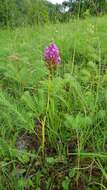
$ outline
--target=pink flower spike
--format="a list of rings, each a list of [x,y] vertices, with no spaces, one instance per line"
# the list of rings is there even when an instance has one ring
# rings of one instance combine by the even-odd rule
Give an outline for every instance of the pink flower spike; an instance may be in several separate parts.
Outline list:
[[[44,58],[47,63],[49,68],[56,68],[58,64],[62,63],[61,62],[61,60],[58,47],[57,48],[56,44],[52,43],[47,47],[45,48],[44,53]]]

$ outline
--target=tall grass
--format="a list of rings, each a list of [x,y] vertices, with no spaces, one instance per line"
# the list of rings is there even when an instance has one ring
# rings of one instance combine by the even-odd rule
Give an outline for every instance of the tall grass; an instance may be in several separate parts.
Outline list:
[[[107,74],[106,70],[107,54],[107,36],[106,29],[107,25],[106,16],[98,18],[88,18],[85,20],[74,20],[67,24],[46,25],[43,27],[39,26],[18,28],[14,30],[7,29],[5,30],[0,30],[0,138],[0,190],[14,190],[35,189],[39,190],[58,189],[65,190],[72,189],[102,190],[107,188],[107,169],[106,165],[107,161],[107,110]],[[43,58],[43,50],[52,40],[56,43],[60,49],[62,62],[57,71],[52,79],[49,78],[49,72],[45,65]]]

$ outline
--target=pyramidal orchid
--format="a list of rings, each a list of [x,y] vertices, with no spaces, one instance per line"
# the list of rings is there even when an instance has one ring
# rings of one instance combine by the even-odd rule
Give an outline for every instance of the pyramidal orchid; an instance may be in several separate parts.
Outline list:
[[[61,63],[61,60],[59,50],[55,43],[52,43],[47,47],[46,48],[44,51],[44,58],[47,63],[48,68],[51,70],[52,69],[56,69],[57,65]]]

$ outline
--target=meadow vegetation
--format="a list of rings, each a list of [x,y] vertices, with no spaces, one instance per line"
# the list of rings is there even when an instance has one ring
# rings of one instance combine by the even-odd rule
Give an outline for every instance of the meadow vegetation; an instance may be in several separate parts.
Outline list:
[[[100,17],[89,17],[83,20],[75,19],[69,21],[69,23],[47,24],[43,27],[39,25],[17,27],[16,29],[7,28],[0,29],[0,190],[90,190],[107,190],[107,15]],[[51,42],[55,42],[60,49],[61,63],[52,78],[43,58],[44,48]]]

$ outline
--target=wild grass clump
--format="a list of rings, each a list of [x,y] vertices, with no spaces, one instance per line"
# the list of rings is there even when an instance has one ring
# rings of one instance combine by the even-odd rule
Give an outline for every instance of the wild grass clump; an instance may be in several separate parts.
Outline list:
[[[65,189],[63,190],[76,189],[93,190],[106,189],[107,185],[107,169],[106,165],[107,161],[107,116],[107,86],[106,55],[107,51],[106,42],[106,16],[101,18],[92,18],[82,21],[74,21],[68,24],[53,25],[47,25],[43,28],[39,27],[25,28],[18,28],[15,30],[1,30],[0,33],[0,86],[0,171],[0,190],[10,190],[39,189],[43,190]],[[49,43],[54,41],[60,50],[61,62],[54,73],[50,73],[49,67],[47,67],[43,57],[44,50]]]

